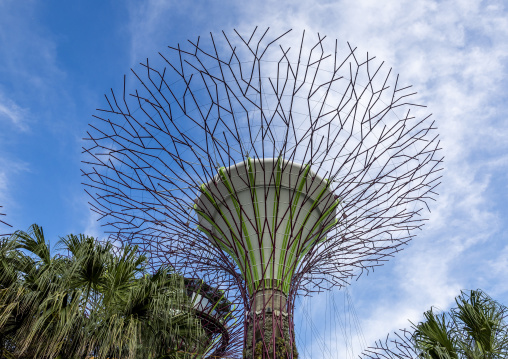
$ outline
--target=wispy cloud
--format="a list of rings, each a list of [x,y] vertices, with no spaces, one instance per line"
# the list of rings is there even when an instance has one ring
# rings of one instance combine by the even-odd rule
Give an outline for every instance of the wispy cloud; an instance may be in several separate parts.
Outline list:
[[[28,1],[23,3],[12,1],[5,1],[0,4],[0,32],[6,36],[0,36],[0,121],[8,121],[24,131],[41,121],[47,113],[58,109],[57,102],[65,99],[67,94],[62,89],[62,83],[66,75],[57,62],[57,44],[49,31],[41,24],[40,17],[41,4],[34,1]],[[53,127],[57,122],[53,116]],[[37,111],[32,110],[37,107]]]
[[[66,75],[57,59],[57,43],[54,36],[43,22],[45,5],[34,1],[20,2],[9,0],[0,2],[0,61],[0,176],[5,187],[0,189],[0,204],[5,206],[4,210],[8,215],[9,221],[16,229],[25,228],[34,221],[50,217],[58,205],[55,193],[59,187],[50,183],[50,177],[54,182],[55,174],[58,170],[63,176],[67,166],[62,171],[58,168],[60,147],[72,136],[63,135],[56,141],[52,135],[65,126],[69,127],[69,109],[72,105],[65,82]],[[32,170],[36,174],[31,177],[26,175]],[[41,187],[56,191],[40,191]],[[51,225],[39,222],[47,229]],[[38,213],[38,207],[43,209]]]
[[[390,280],[390,286],[379,290],[377,299],[368,306],[374,310],[363,315],[362,321],[368,343],[382,337],[389,331],[408,325],[407,319],[418,321],[423,311],[434,305],[444,309],[449,308],[460,289],[478,286],[477,268],[489,264],[484,251],[478,250],[483,246],[503,247],[499,237],[506,225],[500,222],[492,203],[506,200],[506,191],[492,186],[492,176],[506,172],[505,156],[507,145],[508,124],[504,119],[508,108],[500,101],[500,94],[505,92],[506,68],[504,64],[508,55],[508,45],[502,36],[508,36],[508,29],[505,12],[500,11],[500,3],[488,5],[468,2],[410,2],[385,4],[361,1],[356,6],[328,8],[328,13],[312,13],[305,16],[300,26],[324,27],[321,32],[350,34],[355,44],[390,62],[400,74],[420,92],[420,98],[434,114],[441,134],[446,158],[443,184],[439,190],[441,195],[433,209],[429,224],[408,250],[399,254],[389,278],[381,277],[380,281]],[[491,283],[501,283],[503,274],[497,271],[497,276],[490,274]],[[334,12],[338,21],[327,22]],[[508,300],[506,291],[497,293]],[[500,199],[492,198],[496,194],[502,194]],[[317,20],[319,15],[323,16],[323,22]],[[383,301],[382,296],[387,296],[390,300]],[[398,295],[388,295],[391,290]]]
[[[10,99],[2,92],[0,92],[0,122],[4,122],[1,127],[6,127],[7,123],[14,125],[18,130],[23,131],[28,130],[28,126],[29,112],[27,108],[23,108],[17,105],[14,101]]]

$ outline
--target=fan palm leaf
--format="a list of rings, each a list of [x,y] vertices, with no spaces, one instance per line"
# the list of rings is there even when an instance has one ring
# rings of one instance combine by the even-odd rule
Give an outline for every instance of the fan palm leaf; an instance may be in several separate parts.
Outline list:
[[[193,313],[189,299],[184,288],[183,278],[168,268],[160,268],[154,275],[146,272],[146,256],[139,254],[137,246],[127,246],[116,252],[111,242],[101,243],[92,238],[82,235],[70,235],[61,239],[58,245],[68,252],[68,256],[52,256],[41,227],[33,225],[28,232],[18,231],[10,238],[0,240],[0,347],[3,357],[29,358],[84,358],[91,355],[98,358],[161,358],[170,355],[185,346],[186,351],[203,350],[204,334],[198,320]]]

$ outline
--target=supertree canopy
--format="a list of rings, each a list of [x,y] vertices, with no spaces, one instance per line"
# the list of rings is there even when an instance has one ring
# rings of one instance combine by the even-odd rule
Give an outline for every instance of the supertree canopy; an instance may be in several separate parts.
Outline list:
[[[172,47],[154,60],[147,60],[125,80],[123,90],[106,95],[106,106],[98,111],[88,132],[84,173],[93,209],[99,213],[106,228],[117,239],[137,244],[150,254],[153,265],[168,264],[187,276],[202,278],[210,285],[223,290],[236,311],[228,326],[229,344],[219,354],[227,357],[266,358],[297,358],[293,325],[294,302],[297,295],[306,295],[346,284],[351,279],[381,264],[415,236],[415,231],[423,226],[429,202],[435,198],[440,168],[439,144],[434,123],[411,98],[415,93],[372,56],[359,54],[348,44],[339,47],[338,42],[291,32],[276,35],[255,29],[252,33],[212,36]]]

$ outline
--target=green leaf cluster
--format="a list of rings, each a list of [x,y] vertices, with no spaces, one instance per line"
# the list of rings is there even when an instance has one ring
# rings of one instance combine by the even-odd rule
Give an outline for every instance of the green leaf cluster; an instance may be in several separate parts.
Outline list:
[[[432,309],[424,313],[425,320],[413,326],[414,331],[412,337],[415,347],[421,358],[430,359],[481,359],[508,358],[508,326],[505,319],[507,312],[506,308],[491,298],[481,290],[473,290],[469,292],[463,292],[455,299],[457,306],[449,312],[443,313],[435,313]]]
[[[199,320],[194,314],[184,284],[184,279],[170,268],[162,267],[153,274],[147,271],[147,258],[138,252],[137,246],[125,246],[117,251],[111,242],[102,243],[91,237],[80,235],[70,235],[61,239],[58,244],[65,255],[51,255],[49,244],[45,240],[42,228],[34,224],[28,232],[18,231],[9,238],[0,239],[0,358],[173,358],[196,357],[196,353],[203,351],[207,341]]]

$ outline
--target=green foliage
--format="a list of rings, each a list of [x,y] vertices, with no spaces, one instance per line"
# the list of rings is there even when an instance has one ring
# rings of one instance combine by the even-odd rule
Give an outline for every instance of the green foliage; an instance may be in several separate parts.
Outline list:
[[[412,338],[421,358],[442,359],[473,359],[508,358],[508,326],[504,318],[508,314],[506,308],[480,290],[467,292],[463,292],[456,299],[457,307],[452,309],[449,313],[435,314],[432,309],[424,313],[425,320],[413,326],[414,332]]]
[[[289,358],[298,359],[298,353],[295,344],[292,345],[293,350],[291,350],[291,345],[281,337],[275,337],[275,355],[274,359],[287,359]],[[264,344],[262,340],[261,340],[256,343],[254,351],[254,359],[262,359],[264,350]],[[264,353],[268,353],[268,357],[272,358],[273,354],[273,348],[271,344],[270,344],[267,349],[268,350]]]
[[[11,358],[85,358],[91,356],[98,358],[171,358],[182,357],[182,344],[187,352],[200,352],[207,341],[198,319],[193,315],[190,300],[186,293],[183,278],[168,268],[160,268],[156,273],[148,274],[146,267],[146,256],[138,254],[137,246],[126,246],[116,254],[111,243],[100,243],[91,237],[71,235],[61,239],[59,244],[70,256],[51,256],[41,227],[32,224],[29,232],[18,231],[10,238],[0,239],[0,357]]]
[[[445,314],[436,314],[431,310],[424,313],[425,318],[426,320],[415,327],[414,339],[419,349],[425,356],[433,359],[446,358],[458,358],[456,349],[457,347],[457,340],[452,333],[452,329],[448,326],[447,319]]]

